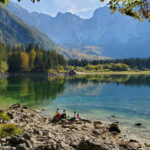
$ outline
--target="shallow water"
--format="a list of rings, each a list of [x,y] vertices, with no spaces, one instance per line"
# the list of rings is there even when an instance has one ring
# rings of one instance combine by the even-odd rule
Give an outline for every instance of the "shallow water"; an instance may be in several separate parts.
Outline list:
[[[139,137],[150,140],[150,75],[90,75],[84,76],[68,77],[53,77],[49,78],[41,77],[32,78],[26,77],[9,77],[8,79],[4,79],[0,80],[0,107],[4,109],[8,108],[12,104],[19,102],[23,105],[28,105],[35,108],[46,108],[42,115],[52,117],[55,112],[56,108],[66,109],[69,116],[73,115],[73,110],[79,113],[81,117],[82,117],[94,120],[101,120],[107,122],[113,122],[118,121],[120,122],[120,126],[126,130],[126,132],[135,134]],[[139,128],[135,127],[134,124],[139,122],[143,124],[143,127]],[[111,115],[115,115],[116,117],[112,119]]]

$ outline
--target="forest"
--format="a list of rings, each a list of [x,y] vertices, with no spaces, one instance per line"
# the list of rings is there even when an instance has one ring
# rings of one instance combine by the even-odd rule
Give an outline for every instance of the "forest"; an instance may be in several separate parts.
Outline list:
[[[115,71],[125,71],[129,70],[140,71],[146,71],[150,70],[150,58],[126,58],[124,59],[114,59],[98,60],[93,60],[87,61],[89,60],[83,60],[71,59],[68,61],[68,65],[70,66],[74,66],[78,71],[78,69],[81,70],[83,69],[88,70],[100,70],[105,71],[103,70],[110,71],[108,70]]]
[[[41,48],[36,44],[37,45],[30,44],[25,48],[23,44],[18,44],[13,47],[7,46],[6,46],[2,43],[0,43],[0,73],[4,73],[9,72],[9,73],[32,72],[46,72],[53,73],[58,72],[62,70],[75,70],[83,72],[84,71],[96,72],[99,71],[127,71],[131,70],[136,71],[149,71],[150,69],[150,58],[135,58],[117,59],[95,60],[85,60],[71,59],[67,60],[62,54],[57,53],[57,51],[55,50],[48,51]]]
[[[65,67],[66,63],[66,61],[63,55],[57,53],[56,50],[48,51],[45,50],[41,48],[37,45],[29,44],[25,49],[24,46],[21,44],[19,44],[15,46],[12,48],[1,43],[0,44],[0,71],[1,73],[10,72],[46,72],[48,69],[53,68],[55,69],[60,66]]]

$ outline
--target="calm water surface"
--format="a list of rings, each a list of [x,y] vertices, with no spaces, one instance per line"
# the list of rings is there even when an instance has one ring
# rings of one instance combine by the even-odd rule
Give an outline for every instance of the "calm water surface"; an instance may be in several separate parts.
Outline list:
[[[121,127],[131,134],[132,133],[139,137],[150,140],[150,75],[91,75],[86,76],[66,77],[53,77],[49,78],[43,77],[38,77],[34,78],[28,77],[10,77],[7,79],[0,79],[0,107],[4,109],[8,108],[12,104],[19,102],[23,105],[28,105],[35,108],[46,108],[42,115],[52,117],[55,112],[56,108],[66,109],[69,115],[73,115],[73,111],[77,111],[80,115],[82,117],[95,120],[101,120],[106,122],[110,122],[119,121]],[[135,127],[134,124],[139,122],[143,124],[143,127],[139,128]],[[111,115],[115,115],[117,117],[112,119]]]

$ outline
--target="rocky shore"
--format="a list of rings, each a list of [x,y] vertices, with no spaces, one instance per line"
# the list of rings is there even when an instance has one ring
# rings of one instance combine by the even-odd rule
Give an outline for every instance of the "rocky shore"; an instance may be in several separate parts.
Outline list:
[[[57,122],[52,123],[52,119],[43,117],[39,115],[38,111],[33,110],[28,107],[21,107],[18,103],[10,107],[6,112],[10,117],[11,119],[7,121],[2,121],[1,119],[1,124],[15,124],[19,127],[24,130],[23,135],[14,135],[10,137],[0,138],[0,150],[150,150],[150,145],[146,144],[142,144],[137,141],[133,139],[127,140],[122,136],[121,131],[116,123],[110,124],[105,124],[99,121],[92,121],[84,119],[81,119],[73,121],[69,121],[64,119]]]

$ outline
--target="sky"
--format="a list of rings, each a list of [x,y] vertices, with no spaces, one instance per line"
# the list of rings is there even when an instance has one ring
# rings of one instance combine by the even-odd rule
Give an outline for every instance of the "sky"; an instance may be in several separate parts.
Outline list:
[[[102,7],[106,4],[103,4],[99,1],[101,0],[42,0],[33,4],[31,1],[32,0],[23,0],[19,3],[16,1],[18,0],[12,0],[10,1],[16,2],[20,5],[24,8],[26,9],[30,12],[36,11],[36,12],[48,14],[52,16],[57,16],[55,15],[59,12],[65,13],[66,12],[70,12],[74,14],[76,14],[83,18],[88,18],[92,17],[94,10],[98,8],[98,7]]]

